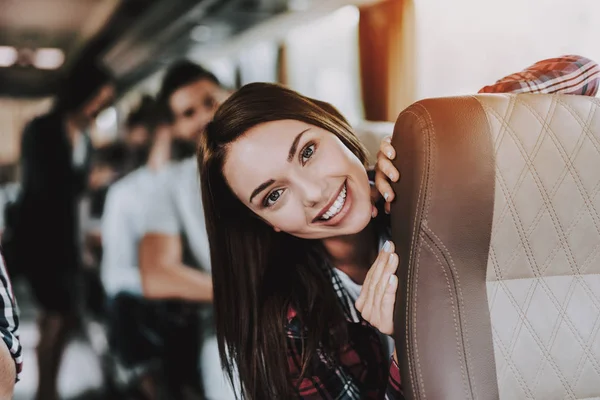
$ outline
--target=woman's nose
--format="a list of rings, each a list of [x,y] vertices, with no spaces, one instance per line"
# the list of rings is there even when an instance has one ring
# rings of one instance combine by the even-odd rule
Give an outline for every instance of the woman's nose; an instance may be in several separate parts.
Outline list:
[[[312,180],[310,177],[301,181],[301,188],[303,195],[304,205],[307,207],[313,207],[318,206],[323,203],[327,201],[326,194],[323,186],[319,182],[320,180],[313,177]]]

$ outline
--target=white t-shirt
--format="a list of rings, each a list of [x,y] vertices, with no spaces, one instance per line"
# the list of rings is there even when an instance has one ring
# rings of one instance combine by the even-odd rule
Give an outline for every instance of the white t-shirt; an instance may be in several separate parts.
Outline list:
[[[145,231],[146,208],[159,179],[160,173],[142,166],[111,186],[107,194],[102,220],[103,255],[102,259],[101,276],[106,292],[111,296],[123,291],[141,295],[142,291],[138,259],[138,248]]]
[[[209,245],[205,222],[197,163],[196,158],[192,157],[180,162],[174,163],[167,167],[160,177],[159,183],[151,197],[149,207],[147,208],[145,232],[175,235],[185,233],[191,252],[202,269],[206,271],[211,271]]]

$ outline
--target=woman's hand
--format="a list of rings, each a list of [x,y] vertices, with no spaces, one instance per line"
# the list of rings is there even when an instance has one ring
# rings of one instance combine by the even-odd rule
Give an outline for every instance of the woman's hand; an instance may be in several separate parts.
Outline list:
[[[395,274],[398,266],[398,255],[394,253],[395,247],[391,241],[387,241],[374,263],[368,272],[360,294],[356,302],[356,308],[361,314],[363,318],[382,333],[389,335],[393,335],[394,323],[393,325],[394,308],[398,283],[398,279]]]
[[[386,202],[385,207],[385,211],[389,214],[391,201],[396,197],[391,187],[390,182],[397,182],[400,177],[399,171],[394,166],[391,160],[395,159],[396,153],[391,144],[391,135],[382,140],[377,158],[376,169],[375,184],[377,189],[384,198]]]

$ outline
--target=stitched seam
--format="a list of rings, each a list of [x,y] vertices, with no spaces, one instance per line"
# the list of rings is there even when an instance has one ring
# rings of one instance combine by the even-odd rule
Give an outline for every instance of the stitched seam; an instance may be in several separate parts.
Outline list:
[[[545,198],[549,196],[547,191],[541,186],[541,182],[536,170],[531,160],[524,150],[522,143],[516,133],[511,128],[507,126],[517,148],[521,154],[534,179],[534,182],[540,191],[540,193],[553,223],[555,229],[561,243],[567,250],[573,262],[570,266],[574,276],[577,278],[580,272],[573,270],[572,265],[576,265],[571,249],[566,240],[562,238],[561,233],[564,237],[564,231],[557,220],[557,218],[553,213],[554,210],[550,200]],[[586,293],[590,296],[596,304],[598,301],[590,287],[584,281],[580,281],[584,289],[587,289]],[[541,276],[541,272],[538,267],[538,272]],[[506,197],[511,199],[512,202],[512,197]],[[548,131],[551,131],[548,126]]]
[[[584,208],[583,206],[576,218],[576,222],[575,222],[571,225],[574,227],[582,214],[583,214]],[[548,126],[548,122],[539,121],[539,117],[538,120],[538,121],[543,123],[544,127],[547,127],[550,131],[550,129]],[[593,260],[592,255],[590,255],[586,261],[586,264]],[[564,176],[566,176],[567,170],[565,169],[561,175],[563,175],[562,179],[560,180],[564,179]],[[525,159],[526,163],[530,164],[529,160],[526,157]],[[558,249],[558,247],[556,247],[554,252],[555,254]],[[563,311],[562,308],[561,309],[559,305],[559,312]],[[544,286],[546,285],[542,285],[545,291],[547,291],[545,287]],[[520,144],[520,140],[518,143],[516,140],[515,144]],[[512,198],[508,198],[506,199],[512,201]],[[544,270],[547,269],[547,265],[549,264],[543,263],[546,264],[546,268],[544,268]],[[589,208],[588,204],[584,204],[584,206],[588,206]],[[553,137],[553,141],[556,141],[555,137],[554,139]],[[523,154],[523,152],[519,147],[519,149]],[[555,298],[554,300],[553,298],[553,302],[556,302]],[[588,128],[587,126],[583,128],[585,129]],[[582,345],[583,348],[587,347]],[[564,160],[564,157],[561,153],[561,157],[562,155]],[[531,165],[527,165],[530,167],[531,169]],[[531,232],[531,228],[530,230],[529,234]],[[552,298],[552,296],[548,296],[551,298]],[[547,191],[546,194],[548,197]],[[589,199],[589,195],[588,194],[588,199]],[[579,122],[581,123],[581,119]],[[555,142],[555,146],[557,146],[556,144]],[[551,260],[553,257],[549,259]],[[591,200],[588,200],[589,201],[591,202]],[[513,256],[511,259],[514,258]],[[570,172],[572,171],[567,171]],[[571,321],[566,321],[569,322]],[[568,163],[567,165],[569,165]],[[570,226],[569,228],[571,228]],[[533,114],[533,111],[532,112]],[[559,151],[560,153],[560,150]],[[537,182],[536,183],[537,185]],[[539,185],[538,186],[539,188]],[[554,193],[554,190],[553,191]],[[583,194],[582,195],[583,197]],[[551,255],[552,257],[552,254]],[[592,297],[593,299],[593,296]]]
[[[580,124],[584,130],[586,135],[590,140],[590,141],[598,153],[600,153],[600,144],[590,128],[590,123],[593,118],[589,118],[591,120],[584,124],[582,119],[580,117],[570,105],[562,100],[560,97],[557,97],[557,102],[567,110]],[[598,107],[594,107],[594,117]],[[600,105],[596,102],[593,103],[597,106]]]
[[[515,104],[514,99],[515,96],[507,96],[509,100],[506,110],[504,118],[498,118],[498,120],[501,124],[498,135],[496,139],[493,144],[494,148],[494,155],[497,156],[497,151],[498,151],[503,140],[506,134],[506,129],[503,130],[504,125],[503,120],[510,114],[511,114]],[[491,107],[481,101],[477,98],[482,107],[486,110]],[[490,122],[488,118],[488,123],[490,126],[490,131],[493,132]]]
[[[600,314],[598,314],[594,323],[590,337],[588,340],[588,344],[591,346],[594,342],[594,340],[598,334],[600,330]],[[574,382],[576,387],[581,378],[585,365],[585,361],[587,357],[582,357],[578,366],[575,377]],[[586,354],[586,356],[590,356]]]
[[[596,217],[593,221],[597,232],[600,233],[600,229],[597,222],[600,217],[596,209],[591,204],[591,199],[584,186],[580,176],[561,142],[556,135],[550,126],[552,116],[548,115],[544,123],[546,125],[548,133],[565,164],[567,170],[573,178],[576,184],[577,188],[583,199],[585,204],[593,219],[594,213]],[[586,123],[579,119],[574,113],[570,113],[579,123],[583,130],[582,138],[585,137],[589,138],[588,129],[590,121],[595,114],[597,108],[590,108],[590,114]],[[522,102],[523,105],[533,114],[536,119],[541,122],[541,116],[526,103]],[[583,139],[578,148],[580,149],[583,144]]]
[[[424,107],[424,111],[427,115],[428,126],[430,126],[432,131],[429,137],[430,139],[429,143],[430,147],[430,157],[428,158],[430,161],[430,167],[428,171],[427,192],[430,196],[426,196],[425,217],[425,221],[428,221],[429,217],[429,212],[431,204],[431,198],[433,194],[434,181],[435,177],[435,172],[437,169],[437,151],[436,135],[435,130],[433,127],[433,121],[431,116],[428,110]]]
[[[434,152],[435,146],[435,133],[433,129],[433,125],[430,114],[423,105],[418,104],[427,115],[427,120],[425,124],[426,129],[427,147],[426,145],[427,152],[424,158],[424,165],[426,165],[425,173],[426,179],[423,183],[427,186],[424,196],[425,205],[424,206],[425,219],[427,220],[431,194],[431,187],[430,182],[432,178],[432,170],[434,166],[432,166],[432,159],[435,163],[435,156]],[[415,346],[416,365],[417,371],[421,386],[423,387],[423,398],[426,399],[426,393],[420,362],[420,358],[418,350],[418,346]],[[415,305],[417,302],[417,293],[419,282],[419,270],[421,246],[419,248],[419,257],[415,275]],[[416,339],[417,313],[416,305],[413,309],[413,321]]]
[[[503,279],[501,278],[500,267],[499,263],[496,257],[494,247],[493,247],[490,242],[490,246],[489,257],[493,268],[496,274],[499,278],[495,280],[488,280],[486,277],[486,283],[489,282],[495,282]],[[493,305],[494,303],[496,298],[497,292],[497,290],[493,292],[491,296],[488,290],[488,309],[492,303]]]
[[[502,138],[494,143],[494,156],[497,157],[499,150],[508,130],[508,123],[506,120],[513,112],[515,103],[513,95],[509,99],[509,103],[504,117],[501,117],[497,111],[477,99],[486,113],[486,117],[488,122],[488,126],[491,132],[493,132],[489,117],[491,112],[500,124],[500,133],[497,135]],[[500,212],[497,222],[497,226],[501,226],[508,213],[508,208],[506,205]],[[520,183],[524,180],[525,171],[521,171],[521,175],[517,181],[517,187],[520,187]],[[492,237],[496,232],[492,231]]]
[[[572,390],[562,373],[550,355],[546,354],[547,350],[541,343],[536,333],[529,328],[523,315],[523,312],[514,299],[511,294],[509,298],[514,301],[513,305],[523,320],[523,326],[524,324],[542,351],[544,357],[555,371],[561,382],[567,391],[574,395]],[[514,203],[510,201],[511,209],[511,214],[518,234],[525,251],[526,256],[532,270],[536,269],[530,256],[530,250],[526,244],[522,231],[522,223],[519,216],[516,211]],[[501,189],[506,194],[503,180],[501,176],[497,175],[498,179],[497,180]]]
[[[420,255],[420,244],[416,242],[418,238],[417,225],[418,215],[422,206],[423,206],[421,197],[427,173],[426,162],[426,156],[423,160],[423,172],[421,178],[417,200],[417,212],[413,224],[413,234],[409,257],[407,279],[407,306],[405,311],[406,315],[406,321],[409,321],[409,309],[413,307],[411,299],[412,288],[411,281],[413,272],[413,268],[411,268],[414,262],[414,249],[417,249],[417,259],[415,268],[418,268],[418,266]],[[408,331],[406,337],[406,353],[408,358],[409,374],[415,397],[420,398],[422,393],[419,389],[418,382],[415,382],[416,377],[413,364],[414,360],[413,360],[409,349],[411,338],[410,331]],[[419,124],[424,126],[425,132],[423,136],[424,140],[427,140],[428,136],[428,129],[425,123],[423,124],[424,119],[419,115],[414,112],[409,110],[404,112],[414,116]]]
[[[495,229],[492,233],[492,237],[495,236],[502,225],[508,213],[509,209],[507,203],[503,208],[499,218],[494,222]],[[507,131],[509,125],[506,120],[507,116],[500,118],[496,111],[487,105],[485,110],[494,115],[491,115],[497,119]],[[527,175],[528,168],[523,168],[512,192],[516,193],[521,187]],[[532,222],[532,226],[528,232],[529,235],[538,225],[543,215],[543,210],[541,207]],[[542,143],[542,136],[538,134],[538,138],[532,152],[533,158],[538,153]],[[562,179],[559,179],[553,190],[553,194],[557,191],[564,178],[568,173],[564,170],[562,174]],[[515,251],[512,255],[505,263],[510,266],[517,254]],[[512,195],[511,198],[514,202],[514,198]]]
[[[554,197],[564,179],[569,173],[568,169],[566,167],[561,173],[557,182],[552,189],[547,195],[549,199]],[[532,222],[532,226],[528,229],[527,234],[528,238],[531,235],[541,220],[544,209],[540,208]],[[542,267],[539,271],[543,274],[556,254],[561,249],[557,245],[552,251],[548,259],[544,260]],[[576,226],[587,207],[588,206],[584,203],[571,226],[567,229],[566,234],[570,234],[571,230]],[[493,114],[493,116],[501,122],[502,126],[506,126],[507,130],[510,129],[505,120],[501,121],[500,120],[507,117],[502,117],[492,108],[488,106],[486,109]],[[522,178],[529,169],[524,168],[518,181],[514,191],[516,192],[520,187],[522,182]],[[504,222],[505,212],[509,209],[505,205],[499,221],[495,223],[498,227]],[[518,253],[513,252],[510,258],[506,261],[506,265],[511,265]],[[600,188],[600,181],[593,190],[591,194],[595,196]],[[540,148],[536,145],[533,152],[531,158],[535,158]],[[522,142],[515,140],[515,143],[518,147]],[[528,162],[528,158],[524,157],[525,159],[526,166],[529,166]],[[514,202],[514,198],[511,195],[510,199]],[[522,154],[527,154],[522,150],[520,149]],[[593,300],[597,301],[594,296]],[[534,165],[530,163],[532,167]],[[497,232],[496,230],[493,234]]]
[[[441,246],[440,252],[441,251],[449,257],[449,264],[457,283],[457,287],[458,291],[457,295],[459,304],[459,317],[461,317],[461,310],[465,309],[459,275],[450,252],[446,247],[443,242],[432,230],[425,226],[424,229],[426,233],[433,235],[437,242],[433,242],[437,246]],[[469,337],[467,329],[466,323],[462,323],[462,317],[460,326],[464,333],[463,337],[465,340],[466,362],[466,370],[469,371],[469,362],[471,358]],[[473,394],[474,398],[476,389],[474,382],[474,380],[470,379],[470,374],[469,372],[467,384],[471,384]]]
[[[496,328],[492,327],[494,332],[493,339],[497,344],[496,348],[498,348],[504,358],[507,367],[512,371],[514,376],[521,387],[528,397],[532,399],[534,398],[533,394],[522,377],[522,375],[510,358],[508,352],[504,347],[503,343],[498,339],[499,335]],[[501,386],[499,383],[499,390]],[[500,378],[500,376],[497,377]]]
[[[416,361],[416,368],[418,375],[418,379],[420,384],[423,389],[423,397],[425,400],[426,396],[423,379],[421,371],[420,360],[418,349],[417,321],[417,313],[419,276],[419,271],[420,267],[421,257],[422,244],[425,243],[422,239],[421,235],[419,232],[420,243],[418,251],[418,255],[417,264],[415,270],[414,300],[415,305],[412,309],[413,326],[412,327],[414,338],[413,338]]]
[[[597,233],[600,234],[600,229],[596,220],[600,218],[597,211],[592,203],[590,194],[586,191],[582,181],[567,153],[555,133],[550,127],[548,121],[548,133],[560,155],[565,163],[565,167],[574,180],[578,190],[584,201],[584,205],[591,216]],[[589,130],[589,124],[596,112],[597,107],[592,107],[588,116],[588,121],[584,123],[575,112],[568,108],[565,103],[561,103],[577,121],[580,125],[583,131],[582,138],[587,137],[594,137]],[[591,288],[583,281],[581,281],[582,286],[595,303],[596,307],[600,307],[598,299]],[[568,251],[574,265],[577,269],[577,264],[570,246],[568,243],[565,234],[565,246]],[[529,105],[523,102],[523,105],[540,121],[540,117],[535,110],[531,109]],[[548,208],[549,213],[555,212],[554,208]],[[583,144],[583,138],[578,148],[579,150]],[[553,98],[558,103],[558,97]],[[577,274],[581,274],[580,269]],[[594,213],[596,217],[594,220]]]
[[[465,370],[463,360],[464,355],[461,351],[459,325],[457,317],[457,309],[453,298],[453,294],[452,287],[449,280],[447,272],[445,268],[445,264],[441,261],[437,254],[428,242],[425,237],[421,234],[422,243],[430,250],[431,254],[435,257],[440,268],[444,274],[446,281],[450,299],[452,307],[452,311],[455,331],[456,347],[458,358],[460,362],[460,366],[461,374],[463,381],[463,387],[466,397],[464,398],[469,398],[468,384],[468,380],[465,374]]]
[[[520,188],[524,179],[528,172],[534,169],[532,159],[536,157],[541,147],[543,137],[542,132],[548,129],[548,126],[546,122],[541,124],[541,131],[530,157],[523,147],[521,150],[522,143],[513,137],[517,135],[513,130],[511,136],[524,159],[526,168],[525,166],[522,171],[523,180],[517,185],[513,191],[515,194]],[[531,226],[526,233],[526,237],[529,237],[535,230],[541,221],[544,214],[544,208],[541,206],[533,220]],[[544,260],[543,265],[546,268],[538,268],[542,276],[542,270],[545,271],[553,259],[555,254],[560,250],[560,246],[555,246],[551,253],[548,257],[553,257],[548,260]],[[568,173],[565,168],[561,174],[552,192],[553,197],[556,189],[557,192]],[[518,253],[514,251],[512,257],[507,261],[507,265],[511,265]],[[556,107],[554,101],[550,106],[549,114],[551,114]],[[535,182],[537,187],[541,192],[540,186],[537,182]],[[514,204],[514,199],[511,195],[511,200]]]
[[[558,312],[557,320],[556,318],[557,323],[553,326],[547,348],[552,349],[559,332],[560,326],[561,326],[560,322],[563,321],[567,310],[561,308]],[[573,279],[568,288],[566,297],[565,304],[569,303],[575,291],[576,286]],[[534,381],[534,388],[537,383],[541,377],[541,368],[536,372],[536,377]],[[539,286],[534,283],[535,287]]]
[[[573,268],[577,265],[571,248],[564,234],[564,232],[550,200],[546,198],[548,194],[540,180],[539,176],[533,164],[522,147],[522,143],[516,133],[511,130],[515,143],[529,168],[534,181],[539,189],[552,221],[557,234],[561,242],[565,247],[572,262],[570,266],[574,277],[584,290],[587,289],[586,293],[594,301],[595,295],[585,280],[581,279],[580,272]],[[563,320],[577,341],[583,348],[585,353],[590,353],[592,350],[588,347],[569,317],[568,313],[564,311],[560,303],[542,279],[539,284],[557,308],[564,316]],[[590,361],[595,371],[600,375],[600,366],[597,361],[592,357]],[[543,279],[543,276],[536,263],[532,253],[531,258],[532,266]],[[531,252],[531,248],[528,241],[523,243],[526,253]],[[516,214],[522,230],[523,225],[518,214]],[[552,131],[548,125],[548,132]],[[516,206],[513,205],[516,213]]]

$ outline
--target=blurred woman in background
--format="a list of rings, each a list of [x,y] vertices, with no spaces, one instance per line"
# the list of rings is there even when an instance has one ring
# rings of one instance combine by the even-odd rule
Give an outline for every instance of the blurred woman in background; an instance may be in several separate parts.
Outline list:
[[[37,348],[39,379],[36,399],[58,399],[57,378],[61,359],[69,334],[76,324],[77,302],[76,298],[80,261],[77,208],[79,199],[87,185],[91,154],[93,150],[88,131],[90,125],[104,108],[111,104],[115,90],[107,73],[97,66],[89,66],[72,74],[61,89],[54,107],[48,114],[36,118],[27,125],[23,134],[21,148],[21,192],[15,209],[14,260],[16,267],[23,272],[41,309],[39,320],[40,339]]]

